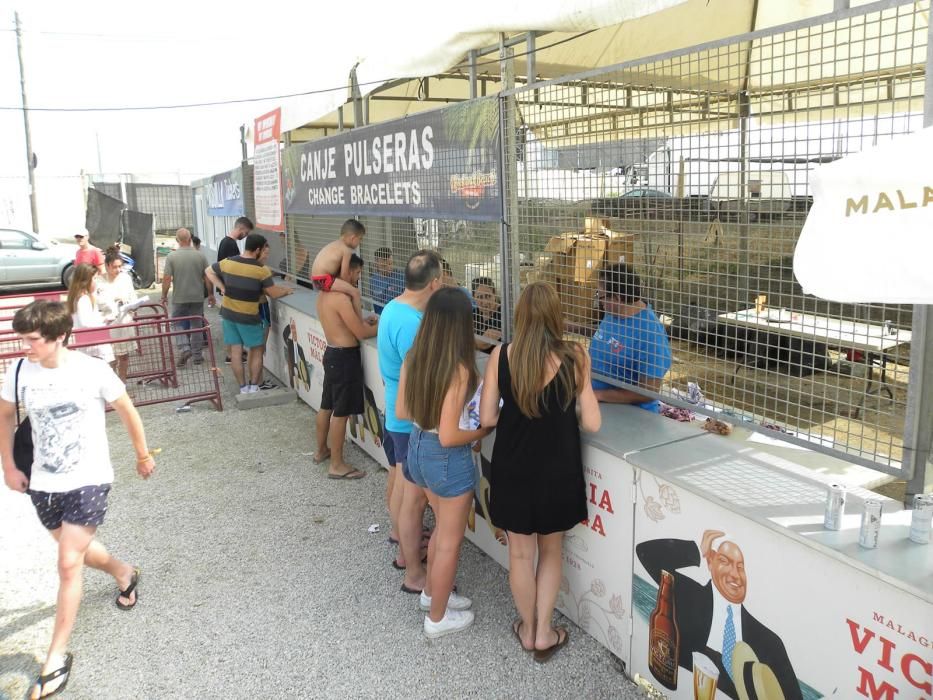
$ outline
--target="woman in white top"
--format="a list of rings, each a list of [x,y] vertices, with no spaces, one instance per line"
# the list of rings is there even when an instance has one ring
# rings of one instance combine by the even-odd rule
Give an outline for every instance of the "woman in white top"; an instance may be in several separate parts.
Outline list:
[[[73,319],[73,328],[77,330],[83,328],[97,328],[105,325],[104,319],[98,308],[95,294],[97,269],[89,264],[79,264],[75,269],[69,289],[66,306]],[[115,359],[113,349],[110,344],[105,344],[78,348],[84,353],[112,364]],[[82,342],[80,333],[75,338],[76,343]]]
[[[118,248],[113,246],[106,251],[104,259],[105,265],[104,274],[97,277],[97,301],[104,320],[108,324],[122,325],[133,322],[132,317],[121,313],[121,307],[136,301],[137,296],[130,276],[122,271],[124,263]],[[121,381],[126,382],[130,354],[135,344],[131,342],[118,342],[112,346],[116,359],[114,368]],[[111,336],[114,340],[133,338],[135,334],[132,328],[116,328],[111,330]]]

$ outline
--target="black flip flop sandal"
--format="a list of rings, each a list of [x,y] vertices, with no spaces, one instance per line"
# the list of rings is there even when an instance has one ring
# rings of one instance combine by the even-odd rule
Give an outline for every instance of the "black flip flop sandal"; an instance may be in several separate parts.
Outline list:
[[[392,561],[392,565],[396,570],[405,571],[407,567],[399,564],[395,558]],[[425,556],[421,561],[422,564],[426,564],[428,558],[426,554]]]
[[[70,675],[74,656],[70,653],[66,653],[64,665],[48,674],[39,676],[34,683],[34,687],[38,686],[40,699],[49,698],[54,696],[64,691],[70,679]],[[43,694],[44,686],[63,675],[66,676],[64,680],[56,689],[49,693]]]
[[[534,651],[534,648],[529,649],[525,647],[522,641],[520,633],[521,627],[523,623],[520,618],[513,621],[512,626],[512,632],[518,642],[520,646],[526,653],[530,653]]]
[[[122,610],[131,610],[137,604],[139,597],[139,593],[137,592],[131,604],[125,604],[120,602],[120,598],[128,598],[135,590],[139,582],[141,572],[139,568],[134,568],[133,576],[129,585],[126,589],[120,592],[115,602],[118,608]]]
[[[569,630],[563,626],[555,628],[558,639],[556,643],[546,649],[540,650],[535,650],[533,657],[536,662],[540,663],[544,663],[550,660],[554,654],[567,644],[569,640]],[[563,631],[563,637],[560,636]]]

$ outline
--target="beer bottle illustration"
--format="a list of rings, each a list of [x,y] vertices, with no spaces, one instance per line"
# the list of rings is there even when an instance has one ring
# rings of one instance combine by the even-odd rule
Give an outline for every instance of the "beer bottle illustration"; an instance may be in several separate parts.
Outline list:
[[[660,584],[655,608],[649,619],[649,668],[653,676],[666,688],[676,691],[679,654],[679,632],[675,619],[674,592],[674,578],[669,572],[662,570]]]

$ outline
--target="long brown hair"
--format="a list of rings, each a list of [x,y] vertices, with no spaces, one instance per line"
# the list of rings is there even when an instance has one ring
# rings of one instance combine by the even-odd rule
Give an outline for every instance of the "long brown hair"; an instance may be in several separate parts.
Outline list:
[[[520,295],[515,312],[515,331],[509,356],[512,392],[519,410],[528,418],[537,418],[541,416],[545,379],[549,373],[550,357],[556,356],[559,366],[554,382],[563,400],[565,411],[573,399],[579,382],[584,380],[582,351],[577,344],[563,340],[564,326],[561,304],[556,290],[549,283],[535,282],[527,286]]]
[[[475,363],[474,336],[472,318],[472,306],[469,298],[461,288],[443,288],[434,293],[428,303],[417,336],[405,359],[406,370],[405,403],[415,423],[425,430],[438,429],[441,410],[447,392],[462,366],[468,371],[467,396],[472,395],[478,384],[478,374]]]
[[[97,273],[97,268],[91,264],[83,263],[76,266],[70,283],[66,304],[69,314],[76,313],[78,300],[85,294],[90,295],[93,306],[94,300],[92,291],[93,287],[93,280]]]

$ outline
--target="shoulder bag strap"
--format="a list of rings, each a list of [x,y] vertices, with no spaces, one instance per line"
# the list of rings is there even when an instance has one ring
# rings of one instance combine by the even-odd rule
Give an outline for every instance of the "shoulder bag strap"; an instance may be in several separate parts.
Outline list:
[[[19,405],[20,401],[18,378],[24,359],[21,358],[18,364],[15,372],[14,385],[15,399],[16,421],[17,428],[20,424],[20,409]]]

